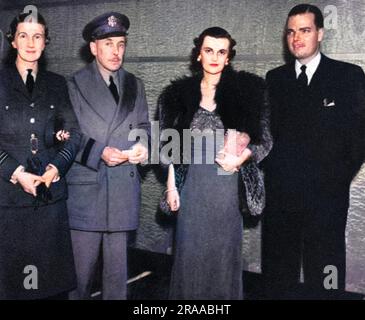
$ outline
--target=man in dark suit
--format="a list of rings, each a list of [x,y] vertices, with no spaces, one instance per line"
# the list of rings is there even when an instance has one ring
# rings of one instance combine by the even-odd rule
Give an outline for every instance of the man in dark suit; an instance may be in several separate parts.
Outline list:
[[[69,83],[70,97],[83,134],[81,149],[68,175],[69,197],[68,202],[71,231],[78,284],[77,288],[71,295],[71,299],[89,299],[98,259],[101,253],[103,260],[102,295],[104,299],[125,299],[127,294],[127,238],[129,231],[137,229],[140,206],[140,179],[136,164],[145,162],[148,156],[147,143],[150,128],[146,98],[142,81],[121,67],[127,42],[126,38],[130,20],[126,16],[116,12],[109,12],[96,17],[84,27],[83,36],[88,43],[95,60],[73,75]],[[141,140],[137,142],[129,137],[134,129],[142,130]]]
[[[349,192],[350,184],[363,162],[365,145],[364,137],[365,77],[361,68],[355,65],[331,59],[320,53],[320,44],[324,36],[323,15],[317,7],[311,5],[303,4],[294,7],[288,15],[286,27],[286,37],[288,48],[296,60],[268,72],[267,77],[271,107],[271,127],[274,143],[272,151],[265,164],[267,193],[267,205],[263,223],[263,238],[262,267],[268,289],[268,298],[292,298],[299,282],[301,266],[303,267],[304,283],[310,298],[336,297],[345,287],[345,231],[349,201]]]

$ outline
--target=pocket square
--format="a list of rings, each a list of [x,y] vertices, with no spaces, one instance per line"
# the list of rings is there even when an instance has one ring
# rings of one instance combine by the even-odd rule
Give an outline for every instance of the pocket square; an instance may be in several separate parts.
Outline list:
[[[326,107],[334,107],[335,105],[335,101],[330,99],[325,98],[323,101],[323,106]]]

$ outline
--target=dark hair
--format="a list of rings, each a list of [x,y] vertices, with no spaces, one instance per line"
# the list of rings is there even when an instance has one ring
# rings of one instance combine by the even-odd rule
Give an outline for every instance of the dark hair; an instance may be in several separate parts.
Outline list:
[[[10,47],[2,62],[6,65],[10,66],[13,65],[16,60],[17,56],[17,49],[13,48],[11,44],[14,40],[15,34],[19,23],[25,22],[29,21],[30,22],[33,17],[37,19],[37,23],[43,25],[45,30],[45,43],[48,44],[50,40],[48,33],[48,28],[46,22],[44,18],[40,13],[32,14],[32,10],[26,13],[22,12],[17,15],[12,21],[9,26],[9,30],[6,35],[6,37],[10,45]],[[39,60],[38,59],[38,64],[40,68],[46,68],[47,61],[46,61],[45,57],[43,52]]]
[[[45,43],[48,44],[50,40],[48,33],[48,28],[46,22],[44,18],[41,14],[37,12],[34,15],[31,10],[28,12],[22,12],[15,17],[10,24],[9,29],[9,30],[6,35],[7,38],[10,45],[14,40],[15,34],[19,23],[28,22],[36,22],[44,26],[45,32]],[[37,19],[35,20],[37,21],[33,21],[33,18]]]
[[[236,52],[233,48],[236,44],[236,42],[226,30],[222,28],[218,27],[210,27],[212,28],[205,29],[199,36],[194,39],[194,46],[191,52],[190,61],[190,69],[193,73],[197,73],[201,71],[202,67],[201,63],[197,61],[197,59],[200,53],[203,42],[206,36],[209,36],[215,38],[224,38],[229,40],[229,49],[228,58],[230,62],[233,59],[236,53]]]
[[[315,17],[314,22],[318,30],[324,27],[324,19],[323,15],[321,11],[317,6],[309,4],[299,4],[291,9],[288,15],[287,22],[288,23],[289,18],[296,15],[308,13],[313,13]]]

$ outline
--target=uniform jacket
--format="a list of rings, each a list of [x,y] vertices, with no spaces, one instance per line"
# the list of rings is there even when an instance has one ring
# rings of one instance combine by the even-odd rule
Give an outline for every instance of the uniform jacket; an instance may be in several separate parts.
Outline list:
[[[13,207],[28,207],[34,205],[34,197],[24,192],[21,187],[10,182],[11,175],[19,165],[27,166],[27,159],[32,156],[30,142],[31,134],[35,134],[38,140],[38,151],[36,155],[42,162],[42,174],[49,163],[54,164],[58,169],[61,177],[59,181],[51,184],[52,202],[67,198],[67,191],[64,177],[77,153],[80,141],[80,137],[77,120],[70,104],[65,78],[51,72],[39,70],[32,96],[29,94],[20,75],[15,67],[9,67],[0,71],[0,183],[1,197],[0,206]],[[72,138],[64,144],[54,144],[54,135],[56,128],[61,122],[63,128],[71,132]]]
[[[148,119],[148,109],[142,81],[123,69],[118,70],[120,100],[117,106],[94,61],[74,74],[69,82],[69,91],[73,107],[78,118],[83,136],[81,149],[68,175],[68,180],[70,195],[68,204],[71,228],[80,230],[93,231],[123,231],[136,229],[138,224],[138,216],[140,209],[140,177],[136,166],[128,163],[113,167],[109,167],[102,161],[101,157],[103,150],[106,146],[116,147],[123,150],[129,149],[136,141],[128,141],[128,136],[132,129],[142,129],[149,137],[150,131],[150,125]]]
[[[261,214],[265,204],[264,184],[263,175],[257,164],[266,157],[271,148],[272,144],[268,121],[269,111],[266,104],[264,80],[259,77],[244,71],[236,72],[230,67],[226,67],[223,72],[219,83],[217,87],[215,99],[217,106],[216,110],[222,121],[225,129],[235,129],[249,134],[251,139],[250,148],[253,154],[252,160],[244,164],[240,171],[246,191],[246,198],[250,213],[255,216]],[[159,99],[159,114],[161,129],[174,128],[181,132],[185,129],[189,129],[194,115],[198,109],[201,99],[200,83],[202,78],[202,74],[191,77],[186,77],[175,81],[164,90]],[[187,170],[187,165],[177,165],[175,171],[176,181],[178,189],[181,189]]]
[[[292,209],[306,208],[316,205],[316,201],[331,203],[335,206],[344,203],[348,203],[348,198],[350,183],[364,161],[365,131],[364,113],[365,107],[365,75],[361,68],[355,65],[330,59],[322,54],[320,63],[308,87],[301,92],[297,84],[294,63],[285,65],[268,72],[267,79],[270,94],[271,112],[271,129],[273,137],[273,148],[269,156],[265,161],[266,181],[274,202],[281,208]]]
[[[77,120],[70,103],[65,78],[50,72],[39,70],[33,91],[31,96],[15,66],[0,70],[0,215],[1,219],[0,246],[0,299],[40,299],[73,289],[76,283],[66,205],[67,191],[64,177],[77,153],[80,142],[80,137]],[[34,197],[24,191],[19,184],[13,184],[9,181],[12,174],[19,165],[27,166],[27,159],[34,157],[41,161],[40,174],[44,172],[46,166],[51,162],[58,168],[61,178],[58,182],[52,183],[50,189],[53,198],[47,205],[43,202],[37,203]],[[25,264],[31,264],[37,267],[39,272],[39,290],[25,290],[23,286],[24,278],[22,274]],[[71,133],[71,137],[66,143],[55,143],[54,133],[63,128]],[[38,141],[38,152],[32,156],[30,142],[31,134],[35,134]],[[36,209],[38,205],[42,207]]]

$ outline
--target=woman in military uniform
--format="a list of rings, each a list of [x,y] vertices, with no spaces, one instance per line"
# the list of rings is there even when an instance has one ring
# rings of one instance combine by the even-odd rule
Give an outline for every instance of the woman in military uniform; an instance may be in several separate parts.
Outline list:
[[[67,190],[64,176],[78,151],[80,138],[77,121],[70,105],[65,79],[61,76],[44,70],[39,63],[46,45],[49,41],[46,23],[41,14],[27,13],[20,13],[11,23],[7,36],[16,57],[12,63],[0,71],[0,292],[0,299],[39,299],[59,297],[76,286],[75,276],[66,205]],[[58,141],[55,134],[61,128],[70,132],[68,141]]]

